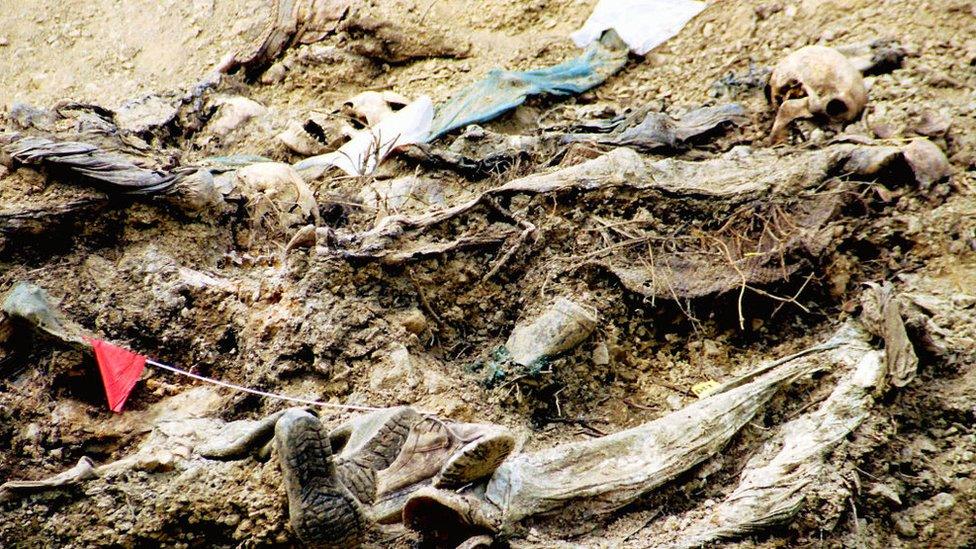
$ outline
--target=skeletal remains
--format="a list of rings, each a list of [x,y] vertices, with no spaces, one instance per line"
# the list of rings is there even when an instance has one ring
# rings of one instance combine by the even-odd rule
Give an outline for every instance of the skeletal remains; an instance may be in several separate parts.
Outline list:
[[[236,460],[276,455],[283,474],[291,526],[301,540],[311,545],[356,546],[376,524],[402,523],[441,545],[472,547],[521,530],[532,518],[559,513],[586,520],[603,516],[633,502],[719,454],[783,387],[823,371],[838,383],[824,402],[777,428],[745,465],[736,488],[712,509],[690,516],[685,528],[659,540],[663,546],[693,547],[758,531],[795,516],[825,468],[828,453],[867,418],[876,398],[913,380],[918,362],[892,287],[867,289],[861,320],[843,323],[829,340],[736,377],[693,404],[633,428],[591,440],[579,441],[519,454],[515,435],[500,425],[455,422],[408,407],[381,409],[355,417],[330,430],[310,410],[293,408],[256,421],[202,421],[195,446],[180,453],[185,460]],[[453,207],[415,217],[393,216],[362,234],[325,230],[326,252],[353,258],[403,257],[386,250],[403,235],[460,215],[496,196],[617,187],[695,197],[749,197],[816,186],[837,170],[867,176],[890,164],[903,162],[923,185],[946,175],[947,163],[936,146],[924,140],[902,148],[840,145],[794,157],[792,164],[759,151],[746,159],[723,158],[700,162],[663,160],[649,164],[631,149],[621,147],[584,163],[511,181]],[[777,112],[770,140],[783,141],[793,120],[808,118],[843,124],[859,117],[868,93],[861,73],[844,55],[831,48],[810,45],[787,56],[772,70],[766,95]],[[111,190],[137,194],[167,193],[194,210],[222,202],[208,167],[170,173],[151,170],[89,143],[16,135],[3,144],[14,161],[74,171]],[[562,136],[564,142],[584,141],[652,150],[677,147],[696,135],[746,120],[740,106],[730,105],[693,112],[676,121],[663,114],[642,111],[602,133]],[[292,167],[264,162],[225,172],[260,220],[276,211],[283,226],[293,226],[315,217],[315,200],[307,186]],[[597,316],[578,304],[562,300],[533,322],[513,333],[506,345],[514,361],[526,366],[577,345],[595,329]],[[52,309],[42,290],[17,285],[2,304],[5,315],[61,341],[84,346],[80,328]],[[99,467],[84,457],[76,467],[46,481],[8,482],[0,486],[0,500],[96,478],[107,471],[139,466],[153,456],[148,452]],[[248,71],[265,65],[272,51],[302,37],[290,22],[300,16],[298,8],[279,13],[280,28],[250,57],[233,60]],[[681,286],[679,276],[663,271],[668,296],[695,297],[727,290],[751,282],[761,266],[740,261],[752,270],[704,289]],[[352,99],[349,109],[372,125],[395,113],[389,105],[406,103],[405,98],[369,92]],[[651,297],[665,294],[656,275],[602,263],[629,290]],[[313,2],[329,22],[342,18],[346,8],[331,10]],[[303,236],[314,244],[318,232],[313,225]],[[463,164],[490,164],[481,159],[465,158]],[[286,136],[289,144],[302,136],[294,131]]]
[[[814,118],[832,123],[844,123],[852,121],[860,115],[867,103],[867,89],[862,75],[850,60],[835,49],[822,46],[807,46],[788,55],[777,64],[772,71],[766,91],[767,98],[777,112],[770,138],[771,142],[778,143],[786,139],[789,126],[796,119]]]
[[[860,322],[848,320],[825,342],[758,367],[728,381],[697,402],[639,426],[599,438],[513,455],[517,440],[504,426],[452,422],[408,407],[380,409],[354,417],[329,431],[308,409],[292,408],[258,421],[245,420],[224,424],[212,419],[185,420],[188,430],[200,429],[192,449],[163,448],[164,458],[237,460],[276,454],[283,474],[291,526],[301,540],[313,546],[350,547],[361,544],[370,528],[400,521],[441,546],[478,546],[496,536],[517,533],[531,518],[559,514],[590,521],[625,506],[719,453],[729,442],[784,387],[819,371],[838,381],[834,391],[819,406],[780,426],[744,466],[737,489],[708,513],[691,516],[685,528],[660,541],[663,546],[694,547],[717,540],[741,536],[784,521],[796,514],[824,470],[829,452],[867,418],[876,398],[910,378],[917,363],[897,302],[910,303],[887,287],[867,288]],[[7,297],[2,308],[9,317],[67,343],[77,343],[79,329],[51,307],[45,294],[28,285],[18,285]],[[158,463],[162,458],[142,446],[135,455],[95,468],[86,457],[75,468],[43,481],[14,481],[0,485],[0,501]],[[874,348],[872,335],[887,348]]]

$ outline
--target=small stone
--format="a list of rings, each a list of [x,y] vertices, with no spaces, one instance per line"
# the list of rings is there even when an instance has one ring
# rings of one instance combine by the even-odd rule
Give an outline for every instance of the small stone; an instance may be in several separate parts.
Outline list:
[[[952,169],[944,152],[934,143],[928,139],[920,138],[911,141],[903,150],[903,156],[913,172],[921,188],[925,189],[930,188],[932,184],[952,174]]]
[[[416,307],[405,312],[400,318],[401,325],[409,332],[418,335],[420,335],[426,332],[428,325],[425,315]]]
[[[288,69],[280,62],[276,62],[263,73],[259,79],[259,83],[267,85],[276,84],[284,80]]]
[[[872,485],[869,491],[871,495],[886,499],[900,506],[902,502],[900,497],[894,488],[886,484],[881,483],[877,483]]]
[[[876,121],[872,121],[869,125],[870,130],[878,139],[887,139],[893,137],[896,132],[895,128],[889,123]]]
[[[606,343],[601,341],[595,347],[593,351],[593,360],[594,364],[599,365],[605,365],[609,364],[610,360],[609,351]]]
[[[932,506],[932,510],[934,514],[940,514],[946,511],[948,511],[955,507],[956,503],[956,498],[952,494],[945,492],[940,492],[931,498],[929,502]]]
[[[974,307],[976,304],[976,295],[972,295],[963,293],[956,293],[951,296],[951,300],[954,306],[959,308],[966,309]]]
[[[716,357],[720,355],[721,351],[718,343],[713,340],[707,339],[703,341],[702,347],[704,355],[708,357]]]
[[[916,442],[915,447],[920,451],[924,453],[934,454],[938,452],[938,448],[936,446],[933,441],[926,437],[920,437]]]
[[[747,145],[736,145],[727,152],[722,155],[725,159],[736,160],[745,159],[753,154],[753,148]]]
[[[385,366],[372,369],[369,382],[371,388],[375,390],[386,389],[407,388],[411,389],[416,388],[420,381],[408,350],[403,345],[397,344],[391,352],[384,358]]]
[[[911,128],[913,132],[920,135],[932,137],[944,135],[950,127],[952,122],[952,119],[942,113],[930,110],[925,110],[920,115]]]
[[[759,20],[764,20],[770,17],[770,16],[783,10],[783,5],[777,1],[773,3],[765,4],[758,6],[754,10]]]
[[[897,516],[894,521],[895,531],[901,536],[907,538],[914,538],[917,534],[917,529],[909,518],[902,516]]]
[[[0,47],[5,47],[9,45],[9,41],[6,37],[2,36],[0,36]]]
[[[680,395],[674,394],[670,394],[666,399],[666,403],[671,410],[676,411],[683,408],[683,401]]]
[[[564,297],[560,297],[539,315],[530,321],[518,324],[513,330],[505,345],[514,362],[523,366],[531,366],[541,359],[558,355],[571,349],[588,338],[597,326],[598,318],[594,310]]]
[[[268,112],[267,108],[253,100],[239,96],[219,97],[215,102],[218,108],[217,113],[210,122],[210,130],[215,136],[223,137],[255,118],[263,116]]]
[[[35,443],[39,443],[42,437],[41,430],[38,424],[34,423],[30,423],[26,428],[23,437],[26,439]]]

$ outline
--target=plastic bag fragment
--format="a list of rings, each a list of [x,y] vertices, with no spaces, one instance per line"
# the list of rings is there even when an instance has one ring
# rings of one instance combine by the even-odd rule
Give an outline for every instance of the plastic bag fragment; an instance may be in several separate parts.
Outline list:
[[[583,26],[570,36],[579,47],[584,47],[598,39],[605,30],[612,28],[636,55],[643,55],[677,34],[689,21],[707,7],[704,2],[689,0],[601,0]]]
[[[633,147],[644,150],[651,150],[659,148],[675,148],[694,138],[713,131],[720,127],[732,125],[739,126],[749,121],[744,108],[736,103],[704,108],[694,110],[677,119],[661,112],[650,112],[648,108],[641,109],[614,125],[609,133],[589,133],[567,134],[561,138],[563,142],[590,141],[604,144]]]
[[[44,290],[36,285],[24,282],[17,282],[4,298],[2,305],[2,311],[12,318],[19,320],[35,329],[45,333],[61,341],[77,344],[88,347],[81,328],[72,322],[64,318],[56,309],[51,306],[50,299]]]

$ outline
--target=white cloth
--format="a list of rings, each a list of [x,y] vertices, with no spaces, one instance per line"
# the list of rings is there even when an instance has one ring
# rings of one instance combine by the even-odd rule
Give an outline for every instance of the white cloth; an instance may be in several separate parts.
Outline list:
[[[371,174],[390,152],[400,147],[410,144],[423,143],[428,141],[433,119],[433,105],[429,96],[422,96],[402,109],[387,116],[374,126],[360,131],[336,151],[308,158],[294,165],[300,171],[332,165],[342,170],[347,174],[353,176]]]
[[[632,52],[638,55],[643,55],[677,34],[689,21],[707,6],[704,2],[692,0],[600,0],[593,12],[581,28],[571,35],[577,46],[584,47],[599,38],[605,30],[612,28],[629,47]]]

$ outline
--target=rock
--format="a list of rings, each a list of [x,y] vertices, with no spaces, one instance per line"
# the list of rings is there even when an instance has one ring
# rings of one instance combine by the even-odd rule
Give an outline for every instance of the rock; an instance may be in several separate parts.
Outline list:
[[[907,538],[913,538],[917,536],[917,529],[909,518],[899,515],[894,518],[894,526],[897,533],[901,536]]]
[[[420,335],[426,332],[428,325],[427,320],[423,312],[416,308],[413,308],[399,315],[399,321],[404,328],[409,332],[418,335]]]
[[[35,444],[39,444],[41,440],[42,436],[41,429],[37,423],[30,423],[24,430],[22,437],[26,440],[31,442]]]
[[[165,472],[173,470],[175,466],[175,457],[170,451],[162,450],[151,454],[139,457],[134,466],[137,470],[149,472]]]
[[[268,85],[280,83],[286,77],[287,69],[280,61],[273,64],[260,76],[259,81],[262,84]]]
[[[714,340],[706,339],[702,343],[703,352],[705,356],[710,357],[716,357],[720,355],[721,351],[718,344]]]
[[[870,495],[887,500],[894,503],[899,506],[902,505],[901,498],[894,488],[884,483],[875,483],[870,487],[869,492]]]
[[[391,390],[399,388],[408,389],[415,389],[420,381],[407,347],[397,343],[394,348],[384,359],[384,367],[371,368],[369,383],[373,390],[387,389]]]
[[[956,498],[951,493],[941,492],[931,498],[914,506],[900,514],[899,518],[905,521],[910,528],[905,527],[904,534],[896,519],[896,528],[900,534],[906,537],[913,537],[917,534],[916,525],[920,525],[924,526],[936,519],[941,515],[952,510],[956,503]]]
[[[430,368],[424,368],[424,381],[423,379],[424,386],[428,394],[436,394],[443,393],[450,390],[455,386],[454,382],[450,378],[435,370]]]
[[[264,106],[250,99],[238,96],[221,98],[216,99],[217,113],[209,124],[210,132],[219,137],[224,137],[254,118],[265,115],[268,110]]]
[[[940,514],[954,508],[956,504],[956,497],[950,493],[944,492],[940,492],[927,501],[931,506],[932,514]]]
[[[943,135],[947,132],[951,125],[952,119],[938,111],[926,110],[921,113],[918,120],[913,125],[911,129],[914,133],[924,136],[934,137]]]
[[[666,399],[666,403],[671,410],[676,411],[683,408],[683,400],[681,396],[676,394],[670,394]]]
[[[955,293],[951,295],[951,301],[954,307],[962,309],[967,309],[976,306],[976,295],[972,295],[964,293]]]
[[[116,112],[114,119],[119,128],[137,134],[155,130],[173,122],[179,114],[182,102],[180,96],[173,94],[151,94],[135,99],[129,100],[122,104]]]
[[[609,350],[605,342],[600,341],[594,348],[592,358],[595,365],[606,365],[610,363],[610,359]]]
[[[872,119],[869,123],[868,128],[878,139],[887,139],[892,137],[896,134],[896,130],[892,124],[882,121]]]
[[[934,183],[950,175],[952,170],[948,160],[943,151],[934,143],[926,139],[919,138],[914,140],[903,149],[904,158],[911,168],[921,189],[928,189]]]
[[[921,456],[922,453],[935,454],[939,452],[938,448],[930,438],[924,436],[920,436],[915,442],[913,446]]]

